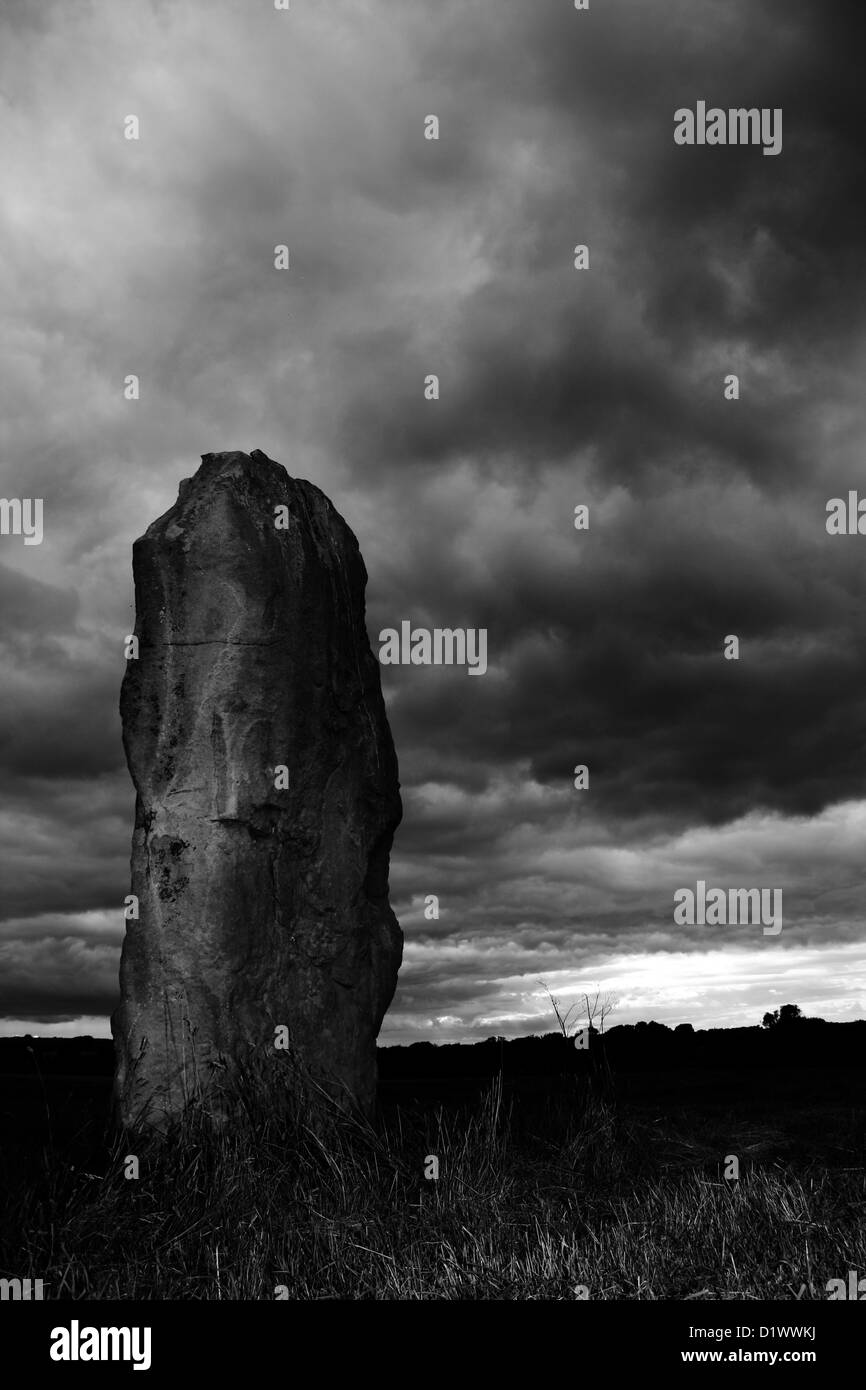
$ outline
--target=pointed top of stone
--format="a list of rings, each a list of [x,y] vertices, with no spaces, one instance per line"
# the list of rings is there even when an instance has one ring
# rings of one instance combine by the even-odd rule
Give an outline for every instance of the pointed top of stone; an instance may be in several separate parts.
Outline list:
[[[289,477],[283,465],[272,459],[263,450],[253,449],[249,454],[239,450],[211,452],[200,455],[202,468],[206,469],[208,474],[237,470],[242,470],[253,476],[260,475],[262,471],[276,470],[279,477]]]

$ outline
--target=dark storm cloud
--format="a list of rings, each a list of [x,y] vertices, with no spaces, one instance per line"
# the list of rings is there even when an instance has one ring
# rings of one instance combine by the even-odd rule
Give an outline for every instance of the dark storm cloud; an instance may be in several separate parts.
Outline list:
[[[119,941],[101,943],[82,942],[74,936],[41,938],[30,935],[25,949],[0,941],[0,969],[3,975],[0,990],[0,1012],[2,1016],[42,1023],[62,1022],[77,1016],[108,1014],[117,1002],[117,956]]]
[[[0,643],[5,673],[0,695],[0,768],[7,797],[20,778],[94,777],[123,763],[117,742],[106,735],[117,729],[117,678],[104,658],[95,668],[92,660],[74,653],[74,643],[79,634],[80,601],[76,594],[0,565]]]
[[[0,640],[5,642],[37,632],[54,632],[66,629],[75,619],[79,607],[77,596],[27,576],[5,565],[0,565],[0,594],[3,600],[0,610]]]
[[[496,221],[485,225],[490,281],[465,298],[453,333],[432,362],[429,346],[415,343],[415,326],[349,340],[343,352],[362,363],[355,406],[347,411],[344,442],[367,467],[434,463],[466,450],[484,458],[520,452],[514,468],[529,468],[593,440],[606,482],[622,477],[636,485],[647,464],[672,449],[683,459],[709,451],[708,464],[746,468],[762,486],[809,472],[812,462],[802,441],[803,403],[786,398],[786,373],[798,372],[798,391],[820,382],[825,401],[846,388],[845,359],[862,324],[865,248],[852,208],[866,169],[853,63],[839,60],[841,24],[812,7],[699,4],[606,6],[580,29],[566,6],[544,4],[502,6],[496,25],[468,22],[446,68],[456,86],[469,85],[476,107],[468,138],[461,127],[442,133],[446,146],[486,137],[488,178],[496,174],[502,147],[528,131],[535,139],[540,195],[513,206],[504,231]],[[686,149],[672,142],[673,111],[700,98],[723,106],[784,106],[784,154],[768,159],[752,148]],[[733,356],[782,348],[787,370],[767,374],[745,408],[733,411],[721,399],[719,369],[700,369],[700,349],[730,343]],[[444,398],[432,409],[418,409],[418,383],[441,364]],[[590,242],[594,272],[577,278],[571,268],[571,246]],[[625,292],[641,299],[640,325],[622,321],[616,303]],[[724,272],[751,271],[747,295],[735,294]],[[411,171],[423,184],[429,165],[416,158]],[[385,378],[394,384],[387,396],[372,387]]]
[[[862,539],[826,536],[825,501],[862,485],[864,248],[857,198],[864,172],[860,7],[789,0],[628,0],[579,13],[561,0],[462,0],[246,12],[228,1],[86,7],[5,5],[0,18],[8,215],[1,226],[3,496],[44,495],[47,537],[40,548],[1,538],[0,828],[11,864],[0,906],[9,1020],[100,1014],[111,1006],[124,895],[133,799],[122,756],[117,710],[123,635],[132,628],[131,546],[209,450],[258,447],[323,488],[357,533],[367,566],[369,636],[398,625],[487,627],[489,672],[383,667],[406,807],[392,859],[393,896],[407,935],[406,963],[388,1025],[391,1038],[535,1030],[552,1022],[536,981],[622,977],[626,1007],[731,1016],[719,969],[754,1013],[779,971],[829,1011],[850,1010],[863,983],[849,950],[860,936],[865,661]],[[671,893],[696,879],[784,885],[787,924],[779,942],[674,932]],[[783,153],[674,145],[673,111],[696,103],[784,108]],[[127,111],[143,118],[137,147],[117,135]],[[125,373],[141,375],[142,400],[122,401]],[[275,244],[291,246],[291,273],[273,271]],[[574,764],[590,765],[591,791],[572,790]],[[722,659],[727,633],[741,637],[740,662]],[[741,400],[723,400],[726,373],[740,375]],[[575,504],[590,505],[590,531],[573,530]],[[590,271],[573,270],[575,244],[590,246]],[[442,399],[423,400],[423,379],[438,373]],[[440,141],[423,140],[426,114],[440,116]],[[425,894],[441,896],[440,920],[424,918]]]
[[[428,469],[469,454],[485,475],[551,478],[551,461],[592,446],[592,461],[574,498],[590,501],[621,481],[645,504],[640,515],[575,542],[589,559],[569,586],[564,566],[552,576],[540,545],[525,557],[496,555],[477,588],[453,562],[449,535],[434,527],[420,541],[440,616],[485,625],[507,677],[473,692],[399,671],[386,679],[408,689],[393,711],[401,745],[461,748],[476,783],[479,757],[494,765],[525,755],[542,781],[564,777],[575,742],[600,775],[598,798],[622,813],[651,786],[656,805],[719,822],[756,804],[805,814],[858,791],[862,782],[849,754],[865,737],[861,693],[866,662],[852,542],[830,543],[823,528],[825,499],[855,484],[863,469],[826,458],[826,419],[857,408],[859,389],[847,355],[862,325],[865,249],[851,216],[852,190],[862,185],[864,150],[856,136],[854,64],[838,58],[845,15],[825,16],[806,6],[755,8],[613,6],[579,32],[562,5],[504,6],[492,28],[469,21],[458,51],[443,34],[440,53],[451,81],[470,73],[493,168],[498,116],[506,141],[517,123],[505,108],[523,102],[527,128],[539,134],[536,154],[560,174],[554,190],[517,206],[504,234],[494,223],[485,247],[491,279],[464,298],[446,342],[434,356],[409,325],[346,342],[340,364],[356,363],[357,401],[346,410],[344,442],[362,467]],[[711,103],[784,105],[785,152],[769,160],[752,149],[681,149],[671,140],[673,110],[700,95]],[[596,237],[582,233],[583,198],[567,196],[589,164],[603,193],[604,212],[589,204]],[[702,514],[692,506],[682,480],[720,479]],[[596,268],[581,278],[570,269],[570,247],[586,236]],[[745,650],[739,668],[720,664],[721,638],[739,633]],[[441,374],[442,400],[420,405],[420,383],[430,369]],[[721,398],[722,376],[734,368],[741,375],[743,399],[735,405]],[[422,598],[409,575],[401,612],[423,623]],[[547,654],[520,658],[526,631],[550,635]],[[623,290],[641,296],[637,321],[618,311]],[[731,499],[740,473],[750,477],[753,494]],[[799,525],[787,510],[793,492]]]
[[[0,819],[5,869],[0,904],[1,920],[30,918],[46,913],[81,913],[91,909],[113,909],[122,921],[122,902],[129,889],[129,830],[134,807],[134,796],[126,771],[108,777],[68,780],[53,772],[38,778],[13,779],[5,788]]]
[[[489,659],[505,668],[477,681],[411,668],[386,668],[386,681],[397,689],[392,718],[397,741],[426,767],[442,746],[458,780],[460,758],[476,779],[480,762],[493,770],[524,758],[539,781],[564,786],[576,761],[590,764],[594,798],[603,809],[626,817],[650,800],[655,809],[718,823],[762,806],[801,815],[859,793],[863,777],[851,753],[866,737],[866,652],[855,538],[830,539],[823,530],[823,509],[815,508],[814,535],[791,539],[783,521],[749,517],[747,496],[740,505],[709,491],[700,506],[685,496],[629,508],[621,519],[574,537],[574,556],[553,573],[544,555],[501,558],[497,593],[481,595],[472,617],[487,624]],[[434,617],[462,619],[467,603],[443,577]],[[723,639],[732,632],[741,638],[740,662],[723,659]],[[425,622],[424,612],[405,601],[398,613]]]

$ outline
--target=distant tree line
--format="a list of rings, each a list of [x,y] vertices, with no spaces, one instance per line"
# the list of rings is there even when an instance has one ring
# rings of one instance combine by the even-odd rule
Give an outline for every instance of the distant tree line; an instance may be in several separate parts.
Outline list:
[[[575,1036],[559,1032],[509,1040],[499,1036],[474,1044],[435,1044],[425,1041],[406,1046],[378,1048],[379,1074],[384,1080],[431,1076],[471,1077],[492,1076],[501,1071],[507,1076],[552,1075],[567,1070],[589,1073],[600,1055],[614,1073],[686,1068],[719,1069],[836,1066],[855,1067],[866,1062],[866,1021],[831,1024],[820,1018],[806,1018],[797,1005],[786,1005],[765,1015],[761,1025],[740,1028],[696,1029],[689,1022],[672,1027],[653,1021],[612,1027],[603,1033],[593,1025],[578,1031],[588,1032],[588,1047],[575,1047]]]
[[[378,1047],[379,1076],[386,1081],[417,1077],[484,1078],[502,1073],[506,1076],[557,1076],[567,1072],[590,1075],[602,1068],[625,1073],[661,1070],[807,1067],[857,1068],[866,1063],[866,1021],[835,1023],[804,1016],[798,1005],[787,1004],[765,1013],[760,1026],[696,1030],[689,1022],[672,1027],[653,1021],[614,1026],[603,1031],[591,1019],[603,1020],[601,1008],[591,996],[576,1026],[557,1009],[558,1031],[509,1040],[499,1035],[474,1044],[437,1044],[423,1040],[407,1046]],[[110,1039],[36,1037],[0,1038],[0,1073],[28,1076],[55,1075],[110,1077],[113,1067],[113,1045]]]

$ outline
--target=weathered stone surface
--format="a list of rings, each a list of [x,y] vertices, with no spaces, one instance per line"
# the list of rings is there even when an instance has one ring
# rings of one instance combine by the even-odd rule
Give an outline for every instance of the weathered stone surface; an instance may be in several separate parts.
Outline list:
[[[368,1110],[375,1096],[375,1039],[395,988],[403,937],[388,900],[389,853],[401,812],[397,763],[364,618],[365,569],[356,538],[322,492],[257,451],[206,454],[196,475],[180,484],[178,500],[133,546],[139,660],[129,659],[121,693],[124,748],[137,794],[130,891],[140,899],[140,918],[128,921],[121,962],[121,1002],[112,1019],[117,1061],[115,1096],[121,1121],[159,1124],[182,1109],[186,1095],[207,1090],[219,1115],[219,1087],[251,1051],[274,1050],[275,1028],[286,1024],[295,1053],[328,1090]],[[274,526],[278,506],[288,506],[288,530]],[[279,765],[288,767],[288,789],[275,787]]]

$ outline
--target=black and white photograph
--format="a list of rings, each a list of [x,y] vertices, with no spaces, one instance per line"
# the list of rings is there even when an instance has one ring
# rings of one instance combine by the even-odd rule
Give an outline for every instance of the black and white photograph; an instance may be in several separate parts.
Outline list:
[[[256,1337],[295,1337],[320,1302],[337,1341],[357,1304],[521,1305],[489,1314],[502,1333],[550,1316],[539,1342],[601,1338],[582,1367],[645,1374],[699,1362],[820,1363],[856,1319],[815,1305],[866,1300],[866,236],[864,232],[866,7],[836,0],[0,0],[0,1325],[29,1365],[61,1377],[106,1361],[161,1377],[206,1367],[183,1339],[186,1315],[227,1331],[255,1312]],[[657,1357],[636,1329],[651,1303],[660,1319]]]

